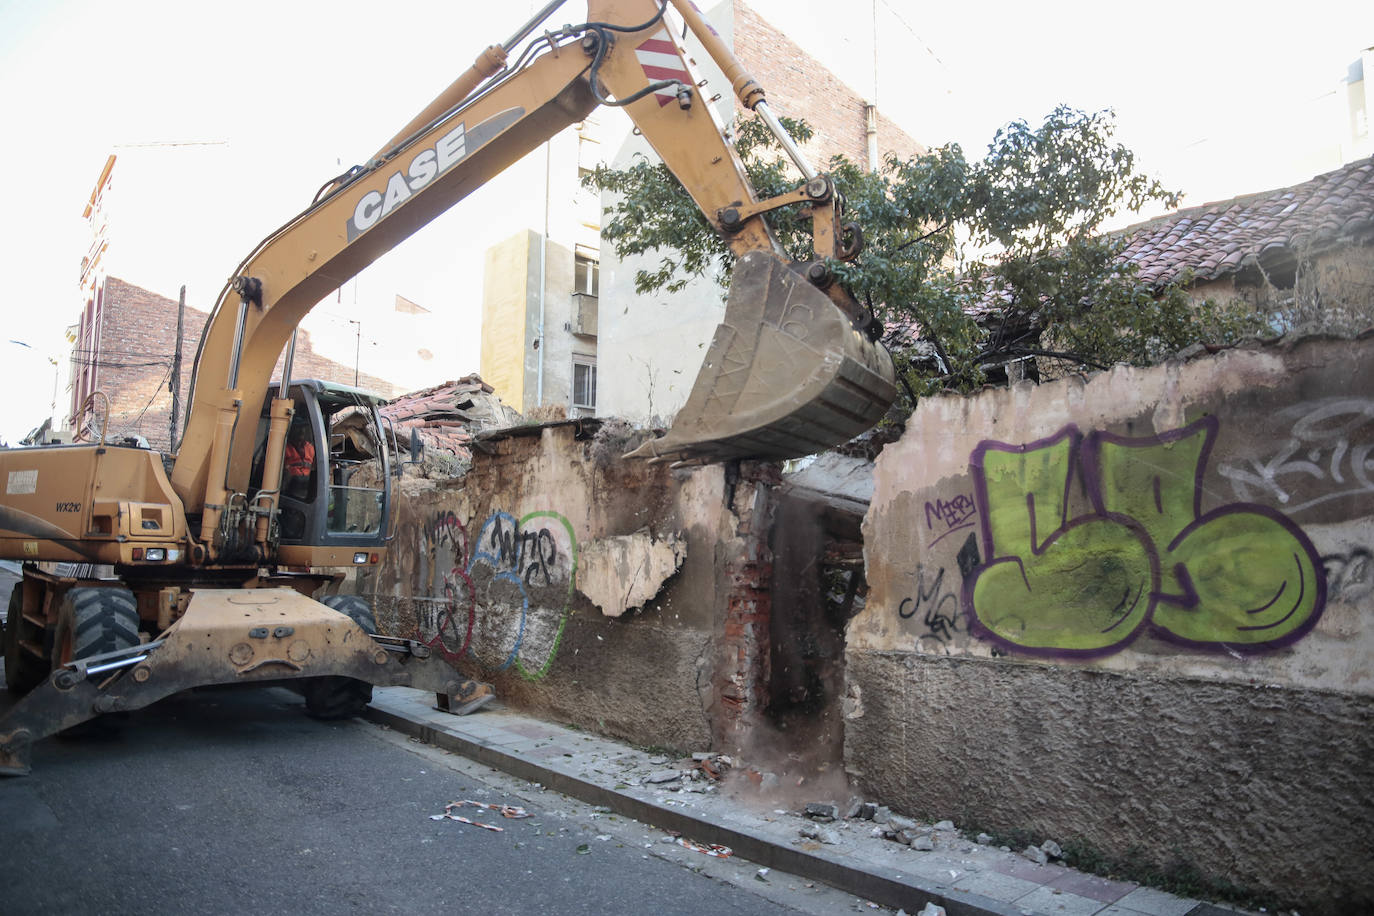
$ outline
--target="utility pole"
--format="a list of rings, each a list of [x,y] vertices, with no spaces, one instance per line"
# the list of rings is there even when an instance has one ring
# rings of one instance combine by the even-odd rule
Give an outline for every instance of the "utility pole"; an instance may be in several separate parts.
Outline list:
[[[355,356],[355,369],[354,388],[358,387],[359,381],[359,368],[361,325],[361,321],[349,319],[349,323],[354,324],[356,329]]]
[[[181,355],[184,326],[186,288],[184,284],[180,287],[174,352],[172,363],[170,386],[171,392],[171,407],[168,452],[175,452],[177,444],[177,431],[180,399]]]

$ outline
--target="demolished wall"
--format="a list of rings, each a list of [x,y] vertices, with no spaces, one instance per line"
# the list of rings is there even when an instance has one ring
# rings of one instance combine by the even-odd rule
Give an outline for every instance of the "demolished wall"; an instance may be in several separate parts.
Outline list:
[[[878,457],[874,498],[863,527],[870,595],[848,630],[846,762],[861,788],[911,812],[1002,830],[1021,830],[1160,865],[1173,861],[1299,902],[1303,912],[1353,912],[1373,902],[1374,776],[1374,559],[1374,340],[1357,340],[1314,339],[1141,370],[1121,367],[1094,377],[924,400],[899,441]]]
[[[407,477],[402,483],[397,534],[382,567],[358,585],[373,603],[381,632],[423,640],[467,674],[493,683],[503,701],[553,720],[633,742],[685,750],[732,749],[760,704],[758,656],[767,652],[767,589],[771,568],[765,545],[770,502],[767,464],[728,477],[721,466],[679,470],[620,459],[625,443],[596,439],[594,422],[523,427],[477,438],[471,467],[463,477],[438,481]]]

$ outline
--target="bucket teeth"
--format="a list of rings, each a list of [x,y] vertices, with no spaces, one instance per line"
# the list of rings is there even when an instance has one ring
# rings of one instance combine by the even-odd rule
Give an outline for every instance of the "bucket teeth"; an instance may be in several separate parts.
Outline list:
[[[896,398],[895,371],[888,352],[855,329],[843,312],[825,295],[773,253],[751,251],[736,262],[724,321],[719,325],[687,401],[666,436],[648,441],[626,456],[657,461],[695,462],[747,458],[780,459],[808,455],[842,443],[876,425]]]

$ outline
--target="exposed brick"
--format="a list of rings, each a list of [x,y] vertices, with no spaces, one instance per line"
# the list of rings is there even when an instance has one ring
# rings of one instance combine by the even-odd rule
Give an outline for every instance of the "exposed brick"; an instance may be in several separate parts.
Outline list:
[[[741,63],[765,89],[773,107],[781,114],[804,119],[816,132],[806,148],[818,168],[825,168],[831,157],[842,154],[859,165],[867,164],[865,100],[741,0],[735,0],[734,53]],[[891,153],[903,159],[925,152],[924,147],[879,113],[878,118],[878,143],[880,154]],[[737,102],[737,114],[745,110]]]
[[[168,449],[171,396],[169,381],[176,336],[177,302],[112,276],[104,280],[103,310],[95,342],[82,341],[73,356],[74,375],[94,364],[93,387],[110,398],[109,439],[142,434],[155,449]],[[351,385],[354,381],[354,368],[320,356],[313,351],[308,331],[299,332],[293,375],[300,378],[313,378]],[[182,368],[179,431],[185,429],[187,399],[196,351],[208,314],[187,306],[183,323]],[[401,394],[400,387],[384,379],[361,372],[357,379],[360,387],[387,395]],[[91,433],[98,437],[101,406],[97,398],[96,423]],[[74,416],[81,407],[76,391],[69,409]]]

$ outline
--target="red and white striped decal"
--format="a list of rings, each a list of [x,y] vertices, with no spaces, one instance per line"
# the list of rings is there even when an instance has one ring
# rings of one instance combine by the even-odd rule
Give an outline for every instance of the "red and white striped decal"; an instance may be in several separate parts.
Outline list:
[[[686,85],[691,85],[693,81],[679,56],[676,46],[667,30],[663,29],[658,32],[635,48],[635,54],[648,79],[652,82],[668,79],[675,79]],[[670,87],[653,93],[661,106],[677,100],[676,92]]]

